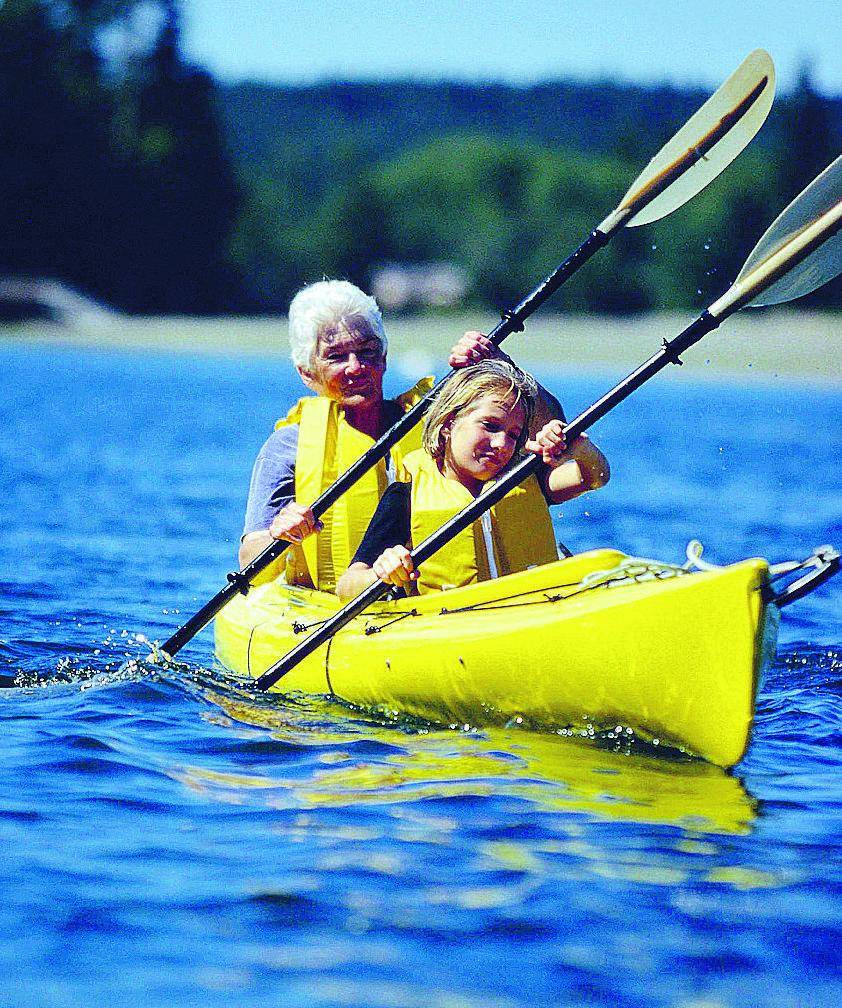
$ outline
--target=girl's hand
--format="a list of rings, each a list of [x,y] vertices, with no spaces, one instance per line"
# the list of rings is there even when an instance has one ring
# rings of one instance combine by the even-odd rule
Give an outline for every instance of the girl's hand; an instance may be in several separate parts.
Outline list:
[[[459,368],[471,365],[489,358],[509,360],[491,341],[487,336],[478,331],[467,331],[453,347],[449,356],[449,365],[453,368]]]
[[[298,543],[321,530],[323,526],[322,522],[316,519],[311,509],[293,501],[280,510],[274,519],[269,529],[272,538]]]
[[[379,579],[385,583],[401,587],[405,587],[418,579],[418,573],[414,566],[409,550],[404,545],[398,545],[385,550],[373,564],[372,569]]]
[[[527,443],[526,450],[541,456],[543,462],[551,468],[556,468],[565,461],[563,457],[567,450],[567,444],[564,432],[564,425],[560,420],[555,419],[548,422],[537,434],[535,440]]]

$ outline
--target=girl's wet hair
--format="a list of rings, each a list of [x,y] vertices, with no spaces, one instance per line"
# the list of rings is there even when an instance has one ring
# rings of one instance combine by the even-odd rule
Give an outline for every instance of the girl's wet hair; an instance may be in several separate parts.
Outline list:
[[[458,416],[483,396],[490,395],[513,408],[519,404],[523,407],[525,415],[523,427],[516,446],[515,453],[519,452],[526,442],[535,412],[538,393],[538,387],[534,378],[510,362],[497,359],[488,359],[477,364],[460,369],[448,380],[437,397],[426,418],[422,438],[423,448],[439,463],[443,460],[446,444],[444,433]]]

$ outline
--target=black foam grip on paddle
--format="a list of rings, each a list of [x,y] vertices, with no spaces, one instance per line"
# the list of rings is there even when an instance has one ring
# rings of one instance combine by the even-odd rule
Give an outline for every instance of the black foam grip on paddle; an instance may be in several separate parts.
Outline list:
[[[522,331],[524,321],[539,308],[557,291],[560,286],[576,272],[600,249],[606,245],[611,235],[595,228],[581,245],[534,288],[532,292],[515,307],[504,312],[502,320],[489,335],[489,339],[497,346],[511,333]]]

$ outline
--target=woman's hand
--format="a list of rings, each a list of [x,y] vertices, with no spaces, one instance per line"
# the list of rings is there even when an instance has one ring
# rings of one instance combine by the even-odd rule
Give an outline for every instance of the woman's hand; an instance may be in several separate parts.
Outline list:
[[[563,457],[567,451],[567,445],[563,424],[559,419],[554,419],[545,424],[537,434],[534,440],[526,444],[526,449],[536,455],[540,455],[544,464],[552,468],[556,468],[567,460]]]
[[[449,365],[453,368],[459,368],[475,364],[483,360],[490,358],[508,360],[509,358],[499,350],[486,335],[478,331],[467,331],[452,348],[449,357]]]
[[[418,579],[418,573],[415,567],[409,550],[403,545],[398,545],[387,549],[375,561],[372,568],[378,579],[385,583],[405,588]]]
[[[274,519],[269,529],[269,533],[273,538],[288,541],[294,543],[299,543],[308,537],[320,531],[323,527],[322,522],[315,518],[311,508],[304,506],[293,501],[280,510]]]

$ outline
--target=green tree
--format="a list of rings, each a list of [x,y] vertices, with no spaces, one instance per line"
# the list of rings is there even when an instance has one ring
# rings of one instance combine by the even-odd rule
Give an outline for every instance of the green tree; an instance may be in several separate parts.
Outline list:
[[[389,244],[395,257],[411,261],[450,259],[463,267],[471,278],[474,298],[503,309],[520,299],[590,231],[622,193],[628,169],[617,159],[566,150],[553,151],[535,144],[516,144],[475,136],[455,136],[436,140],[379,168],[374,175],[389,225]],[[588,266],[576,283],[564,287],[553,303],[566,308],[620,312],[637,311],[651,303],[652,295],[634,260],[641,258],[643,246],[636,235],[630,235],[604,257]]]
[[[780,131],[783,148],[780,166],[781,197],[788,203],[821,171],[838,155],[831,104],[816,90],[813,81],[812,68],[809,62],[802,66],[795,90],[786,103],[780,119]]]
[[[779,186],[781,208],[788,203],[838,156],[839,138],[836,134],[834,118],[830,103],[815,89],[811,65],[807,61],[802,67],[796,89],[785,106],[780,129],[782,147],[780,159]],[[842,306],[842,285],[838,281],[820,289],[804,302],[814,306]]]
[[[163,15],[161,31],[151,51],[140,53],[127,69],[105,62],[101,54],[103,33],[117,26],[143,5],[139,0],[75,0],[66,3],[32,0],[11,0],[0,7],[0,84],[5,98],[0,108],[0,128],[5,141],[0,150],[0,183],[4,192],[0,233],[0,269],[7,272],[49,275],[72,282],[126,308],[147,311],[218,311],[238,305],[238,287],[227,246],[239,199],[217,123],[214,88],[208,76],[183,64],[178,53],[178,9],[175,0],[158,3]]]
[[[5,97],[0,106],[0,133],[6,140],[0,147],[0,181],[4,193],[0,239],[0,269],[10,272],[55,275],[96,289],[96,267],[103,241],[108,244],[109,232],[102,226],[101,199],[108,199],[113,163],[110,153],[111,99],[99,81],[100,67],[96,53],[85,40],[74,46],[67,30],[56,24],[47,5],[25,0],[11,0],[0,8],[0,89]]]
[[[332,276],[341,276],[362,287],[368,287],[373,267],[393,257],[395,249],[389,227],[389,209],[382,193],[378,190],[369,160],[361,149],[352,144],[344,144],[338,153],[344,168],[344,178],[325,202],[322,212],[313,217],[322,246],[322,252],[325,272]]]
[[[179,53],[179,31],[176,4],[170,2],[157,41],[149,59],[141,64],[136,96],[133,155],[137,185],[133,219],[137,240],[125,249],[125,271],[131,287],[125,292],[135,310],[173,312],[219,312],[231,308],[236,292],[228,245],[239,203],[239,192],[227,160],[217,122],[213,83],[208,75],[184,64]]]

